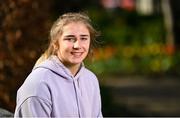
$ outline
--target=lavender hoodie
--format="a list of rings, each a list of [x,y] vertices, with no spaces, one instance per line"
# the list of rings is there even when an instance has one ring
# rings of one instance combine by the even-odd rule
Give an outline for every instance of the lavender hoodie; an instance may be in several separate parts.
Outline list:
[[[17,93],[17,103],[15,111],[15,117],[102,117],[101,108],[101,100],[98,80],[95,75],[83,66],[81,68],[75,77],[73,77],[69,70],[60,62],[56,56],[51,56],[51,57],[38,66],[33,69],[33,70],[26,79],[22,86],[19,89]]]

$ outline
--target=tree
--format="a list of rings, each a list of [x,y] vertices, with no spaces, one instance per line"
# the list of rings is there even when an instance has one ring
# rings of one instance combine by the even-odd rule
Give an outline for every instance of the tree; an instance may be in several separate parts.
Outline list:
[[[169,0],[170,2],[171,7],[172,11],[173,26],[174,37],[175,39],[175,44],[177,49],[180,49],[180,35],[179,37],[180,31],[180,6],[179,8],[180,1],[178,0]]]
[[[0,29],[0,106],[14,112],[16,92],[17,90],[23,82],[27,75],[31,70],[36,60],[39,56],[42,51],[43,51],[44,43],[47,42],[49,27],[51,24],[50,16],[50,12],[52,1],[36,0],[37,1],[31,0],[0,0],[0,24],[1,22]]]

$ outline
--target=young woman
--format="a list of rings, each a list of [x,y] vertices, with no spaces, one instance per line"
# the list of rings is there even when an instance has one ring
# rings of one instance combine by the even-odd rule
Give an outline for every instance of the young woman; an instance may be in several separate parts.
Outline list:
[[[98,81],[96,77],[92,72],[85,68],[83,61],[86,57],[90,51],[92,44],[95,39],[97,35],[96,31],[92,26],[89,18],[87,15],[79,13],[67,13],[61,16],[57,20],[53,25],[50,32],[50,43],[48,48],[45,53],[40,59],[35,66],[23,84],[19,89],[17,93],[17,103],[15,113],[15,117],[102,117],[101,106],[101,99],[99,85]]]

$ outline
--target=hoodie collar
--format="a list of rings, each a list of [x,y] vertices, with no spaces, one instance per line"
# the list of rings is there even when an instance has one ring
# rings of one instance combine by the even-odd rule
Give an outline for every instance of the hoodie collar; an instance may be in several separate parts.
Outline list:
[[[77,76],[73,76],[69,69],[65,66],[64,65],[59,59],[57,56],[53,55],[51,56],[46,60],[40,64],[36,66],[33,70],[37,68],[44,68],[48,69],[57,74],[63,77],[64,78],[72,80],[76,80],[80,77],[81,73],[83,73],[84,64],[82,63],[80,68],[77,74],[75,75]]]

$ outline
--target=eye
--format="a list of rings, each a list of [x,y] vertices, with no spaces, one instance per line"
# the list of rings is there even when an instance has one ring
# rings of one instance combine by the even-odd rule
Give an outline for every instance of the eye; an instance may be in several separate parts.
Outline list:
[[[85,40],[84,41],[89,39],[86,37],[82,37],[81,40]]]
[[[75,42],[76,40],[76,38],[74,37],[67,37],[63,39],[66,40],[70,42]]]

